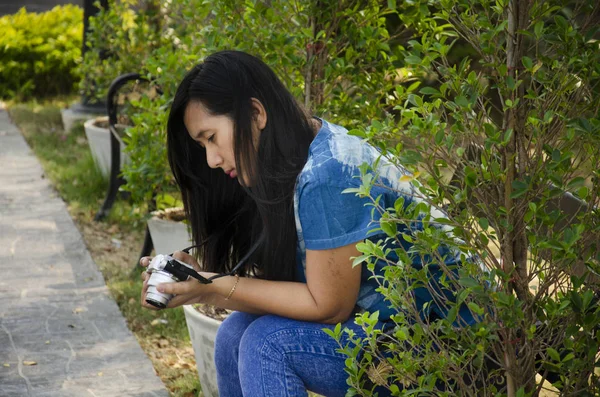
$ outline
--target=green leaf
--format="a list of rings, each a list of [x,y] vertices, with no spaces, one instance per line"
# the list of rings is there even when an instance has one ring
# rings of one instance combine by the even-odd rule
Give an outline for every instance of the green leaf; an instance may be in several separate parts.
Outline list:
[[[387,3],[389,9],[395,10],[396,8],[396,1],[394,0],[388,0]]]
[[[556,24],[563,30],[566,30],[568,26],[568,24],[567,20],[563,17],[559,15],[555,15],[554,19]]]
[[[465,166],[465,182],[467,186],[475,186],[477,183],[477,174],[475,170],[471,167],[467,166],[466,168]]]
[[[510,128],[506,130],[504,134],[503,142],[501,143],[506,144],[510,141],[510,140],[512,136],[513,132],[513,130],[514,129]]]
[[[384,221],[380,221],[381,229],[390,237],[395,237],[397,233],[397,227],[396,223],[392,222]]]
[[[420,81],[416,81],[410,85],[407,89],[407,93],[409,93],[415,90],[421,85],[421,83]]]
[[[376,323],[378,321],[379,315],[379,311],[374,311],[376,312],[371,313],[368,319],[374,323]]]
[[[583,186],[585,182],[585,178],[581,177],[577,177],[573,179],[567,184],[567,189],[572,190],[574,190],[578,188]]]
[[[451,323],[454,323],[456,319],[458,311],[458,305],[453,305],[448,312],[446,319],[448,321]]]
[[[394,206],[394,208],[397,213],[400,213],[404,208],[405,203],[405,199],[404,197],[400,197],[395,201]]]
[[[465,288],[466,289],[462,289],[459,293],[456,300],[456,304],[462,304],[467,297],[468,297],[471,292],[470,290]]]
[[[512,185],[513,191],[510,197],[512,198],[516,198],[520,197],[526,193],[529,187],[530,186],[526,183],[522,181],[516,180],[517,181],[513,181]]]
[[[355,258],[354,259],[352,265],[353,268],[357,266],[362,264],[362,263],[367,261],[370,256],[368,255],[362,255]]]
[[[428,95],[439,95],[440,93],[438,90],[432,87],[423,87],[420,91],[421,94]]]
[[[460,106],[463,107],[467,107],[469,106],[469,102],[465,96],[460,95],[455,98],[455,103]]]
[[[556,350],[551,347],[547,347],[547,352],[551,359],[557,362],[560,362],[560,354]]]
[[[369,254],[373,253],[372,252],[369,245],[363,242],[360,242],[356,244],[357,251],[358,250],[363,253],[368,255]]]
[[[335,338],[335,334],[334,331],[327,328],[323,328],[322,331],[326,334],[332,338],[336,339]]]
[[[337,323],[333,330],[326,328],[321,329],[326,333],[326,334],[335,339],[338,340],[341,335],[341,323]]]
[[[583,306],[583,301],[580,294],[579,293],[574,291],[570,291],[570,296],[571,302],[576,309],[580,312],[582,310]]]
[[[421,63],[422,61],[423,60],[419,57],[415,55],[412,55],[405,57],[405,63],[409,65],[417,65]]]
[[[448,83],[443,83],[440,87],[440,91],[443,97],[444,95],[445,97],[446,92],[448,88]]]
[[[441,145],[441,144],[446,136],[446,131],[442,129],[441,129],[436,133],[435,137],[435,141],[436,145]]]
[[[365,131],[360,129],[352,129],[348,131],[348,134],[362,138],[367,138],[367,135]]]
[[[471,311],[480,316],[484,314],[484,309],[479,306],[475,303],[473,302],[469,302],[467,305]]]
[[[531,70],[533,66],[533,62],[532,59],[526,56],[525,55],[522,59],[522,62],[525,68],[529,70]]]
[[[575,358],[575,354],[571,352],[572,353],[568,353],[562,360],[562,362],[567,362],[573,360]]]
[[[487,230],[489,226],[489,222],[487,218],[479,218],[479,224],[483,230]]]
[[[512,76],[508,76],[506,80],[506,83],[509,89],[514,90],[514,89],[516,85],[515,80]]]
[[[537,38],[539,39],[543,33],[544,23],[543,21],[539,21],[535,24],[534,29],[534,33],[536,37]]]
[[[474,279],[470,277],[461,277],[458,282],[459,284],[460,285],[466,288],[477,288],[481,286],[479,282],[478,282]]]
[[[423,105],[423,100],[419,95],[411,94],[410,94],[408,98],[409,102],[418,107],[422,107]]]

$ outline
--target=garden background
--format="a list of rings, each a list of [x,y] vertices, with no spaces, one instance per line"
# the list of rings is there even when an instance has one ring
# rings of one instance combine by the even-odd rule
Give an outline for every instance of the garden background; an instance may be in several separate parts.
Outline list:
[[[166,160],[165,124],[173,94],[185,71],[210,53],[224,48],[253,52],[272,67],[295,96],[314,114],[339,124],[378,147],[387,159],[408,168],[413,174],[407,178],[427,200],[427,206],[399,202],[392,208],[381,208],[373,196],[373,210],[382,213],[377,226],[393,239],[414,243],[412,252],[397,251],[399,262],[389,264],[381,290],[400,311],[393,334],[383,335],[371,327],[375,318],[367,313],[359,319],[369,332],[363,353],[353,345],[340,347],[348,354],[349,392],[369,396],[374,385],[383,385],[400,395],[402,385],[427,395],[536,395],[541,392],[569,395],[597,395],[597,356],[600,340],[597,277],[599,266],[599,148],[600,6],[596,1],[452,0],[377,1],[373,0],[236,1],[185,0],[109,1],[109,7],[90,20],[86,54],[82,57],[82,9],[63,5],[39,16],[22,10],[0,20],[0,95],[68,206],[127,321],[173,395],[194,395],[199,388],[182,310],[152,313],[139,309],[140,281],[133,271],[150,211],[178,205],[178,194]],[[93,221],[107,188],[106,179],[94,164],[81,124],[64,132],[59,111],[80,100],[103,103],[110,83],[121,74],[139,72],[149,83],[136,84],[118,98],[122,139],[129,161],[122,166],[122,194],[104,221]],[[446,319],[423,320],[414,307],[414,288],[440,289],[428,280],[433,268],[411,266],[411,255],[435,257],[440,242],[460,249],[465,255],[479,258],[460,269],[442,268],[444,287],[454,286],[458,293],[446,301]],[[357,264],[385,256],[380,245],[360,243]],[[462,306],[481,319],[477,325],[456,331],[457,315]],[[369,167],[364,166],[362,187],[351,193],[370,197],[370,186],[378,180]],[[449,219],[437,218],[430,205],[445,210]],[[421,219],[421,229],[410,228],[413,219]],[[490,372],[483,369],[485,361],[496,364]]]

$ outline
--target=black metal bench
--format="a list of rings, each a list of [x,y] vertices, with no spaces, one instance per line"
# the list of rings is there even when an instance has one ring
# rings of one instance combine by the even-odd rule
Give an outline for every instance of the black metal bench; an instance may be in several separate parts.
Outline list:
[[[117,130],[118,118],[118,99],[121,90],[131,82],[150,82],[139,73],[126,73],[115,78],[112,82],[109,88],[106,101],[106,109],[108,117],[110,136],[111,158],[109,180],[108,188],[105,199],[100,209],[95,215],[94,220],[97,221],[104,219],[109,213],[116,200],[119,193],[119,189],[125,182],[121,174],[121,139]],[[147,226],[146,229],[143,246],[141,250],[140,257],[149,256],[154,246]],[[154,204],[154,199],[150,205],[150,210],[153,210]]]

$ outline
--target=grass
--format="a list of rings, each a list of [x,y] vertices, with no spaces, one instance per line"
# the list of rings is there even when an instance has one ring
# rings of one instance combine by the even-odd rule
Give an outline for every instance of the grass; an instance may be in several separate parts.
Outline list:
[[[127,321],[128,325],[151,360],[155,369],[173,397],[188,397],[198,395],[200,388],[192,349],[182,309],[155,312],[141,308],[139,301],[142,284],[139,275],[132,273],[142,246],[145,225],[144,216],[147,208],[136,208],[123,199],[117,201],[106,219],[96,223],[93,218],[103,201],[107,188],[107,182],[95,167],[82,126],[75,127],[68,135],[63,131],[60,109],[68,103],[68,98],[45,102],[9,103],[8,108],[11,119],[19,127],[28,143],[43,166],[46,176],[64,201],[83,236],[91,255],[103,274],[110,292]]]

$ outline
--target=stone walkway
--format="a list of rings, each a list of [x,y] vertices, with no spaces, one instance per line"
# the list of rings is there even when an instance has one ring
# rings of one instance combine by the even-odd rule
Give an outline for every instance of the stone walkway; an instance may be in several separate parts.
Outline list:
[[[0,296],[0,396],[91,396],[168,396],[166,389],[155,373],[151,363],[128,328],[117,306],[109,294],[102,275],[91,258],[77,229],[70,217],[63,202],[44,178],[42,168],[15,126],[11,123],[5,110],[0,107]]]

